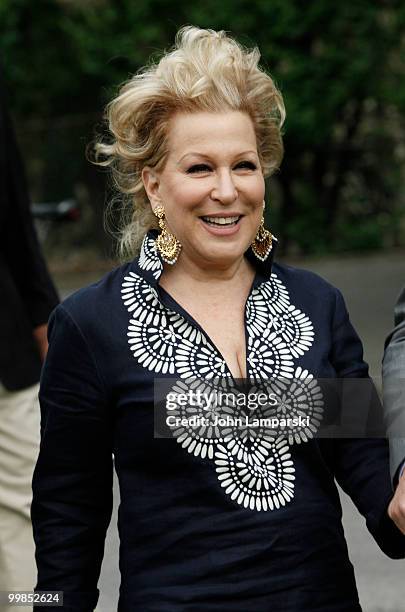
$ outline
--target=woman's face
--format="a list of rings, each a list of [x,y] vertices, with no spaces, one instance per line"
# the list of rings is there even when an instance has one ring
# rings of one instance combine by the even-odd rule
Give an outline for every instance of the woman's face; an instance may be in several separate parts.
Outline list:
[[[159,172],[149,168],[143,169],[143,180],[153,208],[160,204],[164,206],[167,226],[183,246],[178,265],[187,258],[201,267],[223,267],[228,266],[240,259],[254,238],[262,217],[265,186],[257,150],[255,131],[250,116],[241,112],[227,112],[221,113],[200,112],[192,114],[178,113],[170,119],[168,139],[168,156],[163,170]]]

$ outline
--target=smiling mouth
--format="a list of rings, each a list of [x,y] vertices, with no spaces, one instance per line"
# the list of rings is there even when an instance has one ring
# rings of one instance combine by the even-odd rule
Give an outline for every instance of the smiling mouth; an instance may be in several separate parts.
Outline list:
[[[239,215],[240,216],[217,217],[204,216],[200,217],[205,224],[215,227],[226,227],[235,226],[239,222],[243,215]]]

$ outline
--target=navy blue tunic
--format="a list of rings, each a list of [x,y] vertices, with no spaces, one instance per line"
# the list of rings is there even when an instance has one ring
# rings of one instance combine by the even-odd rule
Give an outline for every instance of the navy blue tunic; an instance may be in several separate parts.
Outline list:
[[[119,612],[169,612],[360,612],[354,577],[341,524],[341,508],[335,479],[351,497],[380,547],[392,558],[405,558],[405,539],[385,513],[392,495],[386,441],[381,439],[318,439],[308,431],[300,436],[279,436],[268,442],[258,439],[250,448],[242,439],[218,440],[212,437],[199,444],[185,434],[176,439],[154,438],[153,388],[155,378],[172,376],[181,379],[232,376],[224,359],[199,324],[158,285],[163,263],[155,250],[155,232],[150,232],[145,238],[139,258],[110,272],[99,282],[75,293],[53,311],[49,326],[49,350],[41,381],[41,449],[33,480],[34,497],[32,514],[39,572],[37,590],[64,590],[64,609],[74,612],[93,610],[98,598],[97,584],[103,553],[105,536],[112,510],[112,453],[119,481],[121,498],[119,517],[121,582]],[[315,274],[270,262],[258,263],[249,249],[246,256],[256,263],[256,276],[247,301],[245,318],[248,376],[256,379],[270,377],[367,377],[367,367],[362,358],[362,345],[352,326],[340,292]]]

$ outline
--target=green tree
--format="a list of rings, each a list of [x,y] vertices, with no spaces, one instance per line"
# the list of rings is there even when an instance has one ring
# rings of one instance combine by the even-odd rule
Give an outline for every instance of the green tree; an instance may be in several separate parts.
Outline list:
[[[399,226],[404,216],[401,184],[405,156],[403,141],[405,98],[404,59],[405,5],[397,0],[384,0],[374,3],[363,0],[344,0],[338,3],[327,0],[314,0],[310,3],[297,0],[223,0],[219,4],[213,0],[193,5],[183,0],[94,0],[85,2],[45,0],[3,0],[0,4],[0,22],[4,31],[0,38],[0,52],[5,60],[5,70],[12,87],[15,112],[23,123],[29,117],[53,117],[88,114],[93,122],[119,84],[147,61],[150,56],[172,45],[175,31],[186,23],[230,31],[246,46],[258,45],[262,53],[263,63],[275,78],[284,95],[287,111],[284,139],[286,152],[281,171],[269,183],[272,200],[271,225],[275,226],[285,246],[305,252],[347,248],[367,248],[404,242]]]

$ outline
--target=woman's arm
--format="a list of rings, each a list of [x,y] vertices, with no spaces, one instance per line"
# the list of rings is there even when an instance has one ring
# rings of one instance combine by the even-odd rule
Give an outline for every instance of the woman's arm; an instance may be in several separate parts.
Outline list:
[[[49,350],[42,374],[40,392],[41,414],[41,448],[33,479],[32,517],[38,570],[37,591],[64,591],[64,609],[70,612],[89,611],[95,608],[98,598],[97,584],[103,555],[105,535],[111,517],[112,505],[112,429],[106,394],[91,348],[74,320],[63,306],[58,306],[51,316],[49,324]],[[47,607],[43,610],[59,609]]]
[[[387,440],[383,437],[364,437],[334,439],[334,458],[336,479],[344,490],[351,498],[365,518],[369,530],[382,550],[392,558],[405,558],[405,537],[388,516],[387,508],[393,496],[389,470],[389,450]],[[336,290],[336,304],[333,331],[333,344],[330,357],[339,378],[366,378],[369,370],[363,359],[363,351],[361,342],[350,322],[346,307],[340,292]],[[353,395],[351,409],[355,410],[364,408],[357,405],[358,397]]]

